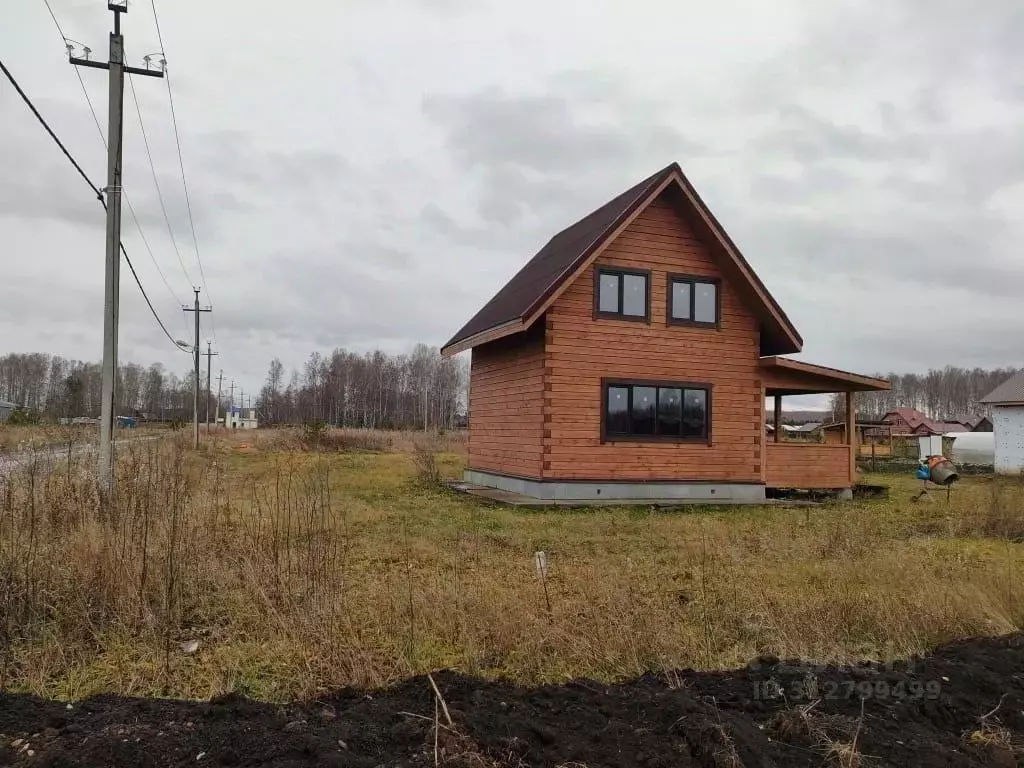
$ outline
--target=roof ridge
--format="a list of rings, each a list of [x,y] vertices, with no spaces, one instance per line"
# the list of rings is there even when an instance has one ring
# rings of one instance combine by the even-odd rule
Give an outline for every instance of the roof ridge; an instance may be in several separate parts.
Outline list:
[[[521,332],[564,290],[567,280],[577,274],[628,221],[654,199],[654,192],[671,187],[674,178],[679,194],[680,216],[688,219],[690,212],[696,214],[692,225],[698,228],[697,237],[708,239],[707,248],[714,250],[721,247],[725,259],[735,266],[740,280],[749,284],[751,301],[755,302],[773,340],[770,348],[762,344],[762,354],[800,352],[802,341],[794,326],[688,180],[677,162],[672,162],[634,185],[557,233],[442,347],[442,354],[450,355],[505,336]]]

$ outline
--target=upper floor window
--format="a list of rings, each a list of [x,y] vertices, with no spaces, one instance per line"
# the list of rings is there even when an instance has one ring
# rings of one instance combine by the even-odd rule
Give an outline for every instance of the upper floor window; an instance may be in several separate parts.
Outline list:
[[[720,283],[717,279],[670,275],[668,283],[669,290],[668,303],[668,323],[673,324],[718,327],[720,320]]]
[[[622,319],[641,320],[645,321],[649,319],[649,288],[650,276],[649,272],[606,268],[597,268],[596,277],[595,316],[612,317]]]

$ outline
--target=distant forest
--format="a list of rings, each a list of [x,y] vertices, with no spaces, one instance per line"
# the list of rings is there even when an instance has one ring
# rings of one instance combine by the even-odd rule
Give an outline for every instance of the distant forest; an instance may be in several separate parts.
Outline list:
[[[239,389],[235,391],[235,404],[255,407],[263,424],[295,424],[316,420],[338,425],[389,428],[453,428],[464,421],[468,377],[465,361],[442,358],[436,349],[420,344],[409,354],[391,355],[378,351],[358,355],[338,348],[328,356],[312,353],[301,370],[287,373],[279,360],[272,361],[264,387],[241,402]],[[0,400],[10,401],[46,419],[100,416],[101,364],[36,353],[0,355]],[[158,362],[146,367],[128,362],[119,366],[116,394],[118,415],[144,415],[153,420],[192,420],[194,374],[190,371],[181,378]],[[226,384],[220,401],[220,413],[230,404]],[[200,392],[200,418],[205,420],[206,394]],[[218,389],[214,381],[210,405],[212,412]],[[205,367],[201,374],[201,385],[205,390]]]
[[[300,370],[287,372],[279,359],[271,361],[265,383],[257,396],[245,400],[257,408],[260,421],[265,424],[297,424],[315,420],[337,425],[388,428],[451,428],[464,423],[469,382],[466,360],[442,358],[436,349],[419,343],[409,354],[390,355],[379,351],[360,354],[337,349],[326,356],[313,352]],[[100,365],[41,353],[13,354],[0,357],[0,399],[15,403],[48,418],[100,415]],[[897,407],[912,407],[934,418],[952,418],[989,412],[978,400],[1021,369],[968,369],[949,366],[924,373],[875,374],[892,381],[892,391],[858,394],[858,412],[861,418],[878,418]],[[144,414],[157,420],[192,419],[192,372],[180,377],[157,362],[147,367],[128,362],[119,367],[117,398],[119,415]],[[843,413],[842,397],[832,397],[833,417]],[[221,412],[229,403],[226,390],[221,398]],[[205,417],[205,400],[201,395],[200,416]]]
[[[920,411],[932,418],[947,419],[988,413],[989,409],[978,401],[1004,381],[1019,372],[1019,368],[971,369],[947,366],[942,369],[932,369],[923,374],[902,373],[874,374],[891,381],[892,391],[857,393],[857,410],[859,418],[876,419],[898,407],[909,407]],[[834,395],[831,400],[833,416],[837,418],[845,412],[843,397]]]
[[[301,371],[292,371],[286,383],[284,368],[280,360],[273,360],[257,402],[261,422],[267,424],[303,423],[317,421],[342,426],[388,428],[451,429],[464,423],[468,376],[466,361],[441,357],[437,349],[419,343],[409,355],[390,355],[377,351],[360,355],[337,348],[328,357],[312,352]]]

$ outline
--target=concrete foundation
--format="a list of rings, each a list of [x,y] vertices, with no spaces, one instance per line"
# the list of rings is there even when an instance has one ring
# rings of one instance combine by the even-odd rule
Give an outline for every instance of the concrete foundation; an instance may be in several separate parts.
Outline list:
[[[765,487],[760,484],[672,482],[589,482],[548,480],[540,481],[475,470],[465,470],[464,477],[465,482],[548,501],[643,502],[649,500],[703,503],[744,503],[757,504],[765,502]]]

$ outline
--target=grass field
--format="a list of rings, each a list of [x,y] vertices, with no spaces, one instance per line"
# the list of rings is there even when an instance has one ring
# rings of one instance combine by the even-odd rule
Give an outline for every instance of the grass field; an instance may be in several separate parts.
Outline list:
[[[346,685],[377,685],[441,667],[528,683],[580,677],[623,679],[650,669],[734,667],[761,653],[836,661],[903,657],[955,636],[1005,633],[1024,623],[1024,485],[982,478],[965,480],[947,501],[909,502],[918,485],[909,477],[878,478],[893,488],[889,499],[810,507],[691,508],[675,511],[628,508],[521,510],[489,506],[416,478],[434,450],[443,476],[457,476],[463,461],[464,440],[456,434],[436,439],[431,451],[417,450],[418,435],[355,432],[318,435],[261,431],[212,440],[196,455],[173,439],[142,444],[122,456],[120,493],[113,506],[100,505],[85,466],[45,476],[27,471],[0,482],[0,686],[72,699],[96,692],[206,697],[232,690],[275,701]],[[547,585],[538,580],[533,554],[548,552]]]

